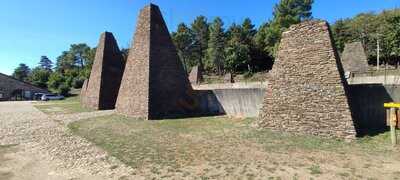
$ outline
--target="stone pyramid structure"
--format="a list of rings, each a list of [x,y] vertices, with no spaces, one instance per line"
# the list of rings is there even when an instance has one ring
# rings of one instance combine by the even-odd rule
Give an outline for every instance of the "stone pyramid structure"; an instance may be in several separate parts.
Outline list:
[[[202,72],[199,67],[200,66],[194,66],[191,71],[189,75],[189,79],[191,83],[191,84],[195,85],[199,85],[202,81],[203,79]]]
[[[87,80],[86,86],[86,90],[81,104],[85,107],[93,109],[100,110],[114,109],[119,90],[120,85],[124,69],[125,63],[116,41],[112,33],[105,32],[101,35],[97,49],[96,54],[89,80]]]
[[[269,78],[269,85],[262,109],[259,117],[258,126],[280,131],[284,131],[296,133],[317,135],[325,137],[350,138],[354,138],[356,133],[347,96],[348,87],[344,78],[344,74],[342,66],[337,56],[336,50],[334,48],[328,23],[324,21],[307,21],[297,25],[293,25],[290,29],[282,34],[282,38],[274,67]]]
[[[129,54],[117,102],[116,108],[117,112],[130,117],[140,118],[154,120],[168,118],[173,118],[192,114],[196,108],[194,94],[186,73],[178,56],[176,48],[172,41],[168,30],[158,6],[151,4],[142,9],[139,16],[133,42]]]
[[[88,84],[88,79],[86,79],[83,84],[81,89],[80,96],[80,101],[82,105],[86,104],[85,99],[86,101],[86,92]]]
[[[352,42],[354,43],[349,43],[345,44],[345,47],[341,57],[341,59],[345,72],[366,72],[368,69],[368,62],[366,54],[364,50],[364,48],[361,42]]]

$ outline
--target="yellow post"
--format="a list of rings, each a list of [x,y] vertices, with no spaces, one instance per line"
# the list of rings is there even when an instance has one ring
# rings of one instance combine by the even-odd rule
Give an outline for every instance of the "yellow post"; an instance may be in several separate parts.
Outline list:
[[[396,146],[397,142],[396,128],[397,122],[396,113],[395,108],[390,108],[390,123],[391,137],[392,145],[395,146]]]

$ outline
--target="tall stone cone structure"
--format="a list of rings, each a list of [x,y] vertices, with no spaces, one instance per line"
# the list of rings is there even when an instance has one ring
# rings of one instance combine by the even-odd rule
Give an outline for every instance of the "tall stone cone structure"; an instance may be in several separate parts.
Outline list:
[[[356,133],[352,118],[350,107],[347,97],[348,87],[344,78],[344,74],[343,69],[333,45],[328,23],[324,21],[307,21],[300,24],[290,27],[290,29],[282,34],[282,38],[274,67],[269,78],[269,85],[258,123],[259,126],[281,131],[285,131],[297,133],[317,135],[327,137],[349,138],[350,139],[354,138]]]
[[[86,104],[86,92],[88,84],[88,79],[86,79],[83,84],[81,89],[80,96],[80,101],[82,105]]]
[[[202,72],[199,67],[200,66],[194,66],[191,71],[189,75],[189,80],[192,85],[199,85],[203,80]]]
[[[122,54],[112,33],[104,32],[101,36],[98,44],[94,62],[92,68],[89,80],[87,80],[87,85],[82,102],[84,107],[99,110],[114,109],[120,86],[125,64]]]
[[[134,38],[129,54],[117,102],[116,109],[119,113],[132,117],[154,120],[158,119],[179,117],[192,114],[196,108],[194,95],[186,73],[178,56],[177,51],[172,41],[168,30],[158,6],[151,4],[140,11]]]
[[[345,44],[345,47],[341,57],[341,59],[345,72],[366,72],[368,69],[368,62],[366,54],[364,50],[364,48],[361,42],[352,42],[354,43],[349,43]]]

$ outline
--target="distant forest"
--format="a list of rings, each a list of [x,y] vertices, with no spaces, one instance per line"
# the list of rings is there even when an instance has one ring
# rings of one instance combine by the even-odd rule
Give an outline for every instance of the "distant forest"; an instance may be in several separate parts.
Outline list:
[[[257,72],[268,72],[273,66],[274,58],[280,42],[281,34],[292,25],[308,20],[313,19],[312,8],[313,0],[282,0],[273,8],[273,18],[256,28],[251,19],[247,18],[241,23],[225,26],[223,20],[218,17],[210,21],[204,16],[199,16],[189,25],[182,23],[178,25],[176,32],[172,32],[171,36],[184,66],[188,73],[193,66],[199,66],[207,74],[222,75],[228,72],[236,74],[243,74],[250,76]],[[352,18],[338,20],[330,27],[339,53],[343,51],[345,43],[361,41],[365,47],[370,64],[374,66],[378,39],[381,47],[381,62],[396,65],[400,63],[400,9],[392,9],[378,13],[370,12],[360,14]],[[53,92],[65,95],[73,88],[80,88],[90,73],[96,50],[83,43],[71,45],[70,49],[63,52],[55,61],[55,65],[47,56],[42,56],[38,66],[32,69],[25,64],[21,64],[15,69],[13,76],[18,79],[29,82],[44,88],[48,88]],[[122,49],[125,59],[128,54],[128,49]]]

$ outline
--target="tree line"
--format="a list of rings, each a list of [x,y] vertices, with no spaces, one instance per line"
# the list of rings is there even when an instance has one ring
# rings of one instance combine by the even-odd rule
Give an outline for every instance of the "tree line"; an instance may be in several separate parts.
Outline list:
[[[194,66],[198,66],[207,74],[223,75],[225,73],[243,74],[251,76],[255,72],[264,72],[272,69],[276,52],[279,46],[282,32],[286,30],[292,25],[312,18],[312,8],[313,0],[282,0],[274,6],[272,18],[258,27],[253,24],[251,19],[247,18],[242,22],[225,26],[223,20],[217,17],[210,21],[204,16],[199,16],[189,25],[183,23],[179,24],[176,31],[170,34],[177,49],[180,58],[187,72]],[[385,10],[381,13],[363,13],[351,18],[338,20],[331,26],[336,47],[340,52],[344,49],[344,44],[356,41],[361,41],[365,47],[368,57],[372,65],[376,56],[376,41],[380,39],[382,58],[383,62],[398,64],[400,55],[400,9]],[[89,77],[95,54],[97,48],[92,48],[85,44],[73,44],[57,58],[55,64],[45,56],[42,56],[37,67],[31,69],[23,63],[15,69],[13,76],[18,79],[26,81],[43,88],[47,88],[56,93],[67,94],[71,88],[80,88],[84,80]],[[128,49],[122,49],[123,56],[127,57]]]
[[[367,13],[362,13],[352,18],[345,19],[341,19],[335,22],[332,29],[337,48],[340,52],[343,51],[345,44],[350,42],[359,41],[363,44],[370,63],[372,65],[376,65],[378,40],[379,42],[381,63],[386,63],[398,66],[400,62],[400,9],[394,9],[390,10],[385,10],[380,13],[375,13],[371,12]]]
[[[83,44],[75,44],[71,45],[69,50],[65,51],[59,56],[57,57],[55,65],[46,55],[41,57],[37,66],[31,69],[25,64],[21,64],[14,70],[13,77],[20,80],[32,83],[34,85],[43,88],[47,88],[52,92],[64,95],[68,95],[71,88],[81,88],[85,79],[89,77],[89,76],[94,59],[96,48],[90,48],[87,44],[81,43]]]
[[[176,32],[172,32],[172,38],[177,48],[180,57],[184,65],[189,72],[192,66],[197,66],[208,74],[216,74],[221,75],[227,72],[234,73],[244,73],[251,74],[255,72],[264,71],[272,69],[275,54],[281,37],[281,33],[292,25],[312,18],[311,12],[313,0],[282,0],[274,6],[273,14],[273,18],[256,29],[250,18],[247,18],[239,24],[233,23],[225,30],[223,20],[219,17],[214,18],[210,23],[205,16],[198,16],[189,26],[184,23],[179,24]]]

